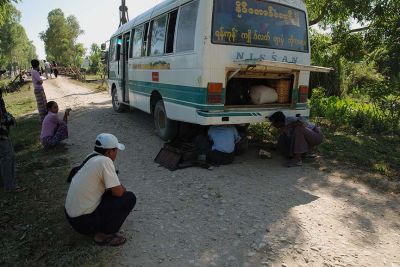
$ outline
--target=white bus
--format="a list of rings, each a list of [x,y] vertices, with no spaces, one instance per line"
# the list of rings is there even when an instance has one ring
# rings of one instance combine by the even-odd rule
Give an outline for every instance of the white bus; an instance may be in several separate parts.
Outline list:
[[[128,106],[153,114],[157,133],[163,139],[168,140],[176,135],[179,122],[184,122],[202,125],[245,124],[267,121],[266,117],[278,110],[282,111],[287,115],[296,115],[309,116],[307,105],[309,78],[310,71],[329,72],[326,68],[310,66],[310,44],[308,36],[308,19],[305,5],[302,0],[166,0],[120,27],[110,40],[108,63],[108,90],[112,96],[113,108],[119,112]],[[253,103],[250,94],[250,88],[261,85],[275,88],[279,96],[277,102],[265,104]]]

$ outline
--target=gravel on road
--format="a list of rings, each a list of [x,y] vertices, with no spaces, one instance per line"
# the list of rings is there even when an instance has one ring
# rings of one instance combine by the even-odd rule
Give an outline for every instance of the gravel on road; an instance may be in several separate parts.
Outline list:
[[[273,153],[273,159],[259,159],[256,150],[251,149],[244,155],[236,158],[232,165],[220,167],[210,170],[191,168],[171,172],[157,165],[152,161],[164,143],[155,135],[151,116],[137,110],[119,114],[112,110],[110,96],[105,92],[95,92],[71,82],[66,78],[62,77],[55,80],[46,81],[44,85],[48,99],[57,101],[61,111],[68,107],[72,109],[69,125],[70,133],[68,156],[73,165],[80,163],[84,157],[92,151],[95,137],[102,132],[114,133],[128,149],[119,153],[116,163],[122,183],[138,197],[137,205],[122,228],[129,240],[124,246],[117,248],[109,266],[400,266],[400,200],[394,195],[382,194],[346,178],[344,171],[327,172],[311,166],[290,169],[282,167],[282,159]]]

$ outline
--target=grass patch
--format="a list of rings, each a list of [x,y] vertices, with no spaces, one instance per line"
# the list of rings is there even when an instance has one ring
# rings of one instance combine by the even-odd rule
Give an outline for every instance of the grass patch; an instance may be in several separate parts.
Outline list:
[[[3,93],[3,98],[6,105],[7,111],[14,115],[15,117],[19,117],[35,110],[37,107],[32,85],[31,83],[27,83],[21,87],[21,88],[18,92],[10,93]]]
[[[0,266],[99,266],[104,265],[105,257],[104,249],[93,245],[92,238],[82,236],[74,232],[66,221],[63,208],[68,186],[66,179],[69,168],[69,164],[65,154],[65,150],[43,150],[39,140],[40,132],[40,127],[37,116],[19,117],[17,125],[11,129],[11,136],[16,152],[17,178],[18,184],[28,189],[23,193],[6,193],[1,189],[0,194],[0,234],[2,238],[0,245]],[[8,95],[6,100],[9,108],[11,110],[10,102],[17,105],[29,98],[24,91]],[[32,110],[24,105],[19,105],[25,110]]]
[[[9,83],[13,80],[10,78],[2,78],[4,79],[0,79],[0,88],[4,87],[8,85],[9,85]]]
[[[328,128],[322,128],[325,138],[325,142],[318,147],[318,151],[328,159],[334,159],[344,163],[351,163],[362,169],[378,173],[387,176],[389,180],[395,181],[396,179],[400,182],[398,175],[400,172],[400,146],[399,148],[400,138],[397,136],[374,136],[350,134],[346,132],[335,132]]]

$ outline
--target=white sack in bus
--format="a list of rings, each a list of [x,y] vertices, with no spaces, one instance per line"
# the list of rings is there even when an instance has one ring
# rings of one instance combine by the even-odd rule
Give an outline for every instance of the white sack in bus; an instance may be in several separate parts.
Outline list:
[[[272,103],[277,102],[278,98],[278,95],[275,89],[262,85],[257,85],[250,88],[250,96],[253,104],[259,105],[262,104]]]

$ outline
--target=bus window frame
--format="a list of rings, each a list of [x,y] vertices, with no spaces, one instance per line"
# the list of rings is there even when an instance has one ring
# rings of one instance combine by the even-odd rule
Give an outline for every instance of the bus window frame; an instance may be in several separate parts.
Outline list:
[[[129,41],[127,51],[127,55],[124,56],[127,58],[124,58],[124,62],[125,61],[129,60],[130,50],[131,45],[132,31],[130,30],[126,32],[125,31],[122,35],[123,37],[123,45],[127,44],[126,43],[125,41],[124,43],[125,39],[124,41],[125,36],[129,34]]]
[[[129,57],[127,58],[132,59],[133,57],[133,45],[135,30],[135,28],[132,28],[130,31],[130,37],[129,52]]]
[[[132,50],[132,56],[133,57],[129,56],[130,59],[137,59],[147,57],[157,57],[175,54],[192,54],[196,49],[196,30],[198,26],[197,24],[199,15],[200,5],[200,0],[193,0],[188,2],[187,2],[153,18],[133,27],[130,31],[131,31],[131,39],[130,50]],[[152,26],[151,23],[155,20],[160,18],[163,16],[167,16],[166,29],[166,36],[167,38],[170,15],[170,14],[176,11],[176,18],[174,35],[173,46],[173,52],[169,53],[166,53],[166,44],[167,39],[165,37],[164,48],[164,53],[161,55],[155,55],[151,56],[149,47],[151,40],[150,38]],[[177,36],[180,16],[181,12],[181,8],[187,5],[191,4],[196,1],[198,2],[197,14],[196,19],[196,24],[193,43],[194,43],[194,49],[190,50],[178,52],[176,51],[177,43]],[[134,56],[133,54],[134,42],[133,44],[135,34],[138,28],[143,27],[142,32],[143,36],[142,37],[142,41],[141,56]],[[114,37],[119,37],[119,34]],[[145,35],[145,32],[146,27],[147,30]],[[144,37],[146,36],[146,40]]]
[[[136,33],[140,27],[141,29],[142,35],[141,42],[140,47],[141,45],[140,52],[140,56],[134,56],[133,53],[133,49],[135,44],[133,42],[132,46],[132,57],[133,59],[137,58],[141,58],[144,56],[142,56],[144,36],[144,23],[141,23],[143,24],[138,25],[133,28],[134,33],[136,34]],[[135,36],[133,34],[133,41]]]
[[[149,33],[150,27],[150,20],[144,23],[143,24],[144,29],[143,31],[144,35],[143,36],[142,48],[141,57],[148,57],[149,55],[149,39],[150,31]]]
[[[196,52],[196,32],[197,28],[199,25],[197,24],[199,16],[200,4],[200,0],[192,0],[192,1],[185,3],[184,4],[179,6],[179,10],[177,16],[176,28],[175,37],[174,50],[176,54],[180,54],[193,53],[195,50]],[[194,28],[193,43],[193,50],[177,51],[178,37],[178,30],[179,24],[181,17],[181,12],[182,8],[186,6],[195,3],[193,2],[198,2],[197,9],[196,20],[195,18],[196,27]]]
[[[116,42],[117,36],[115,36],[110,39],[109,53],[108,58],[109,63],[110,62],[114,62],[115,60],[116,46]]]
[[[179,7],[177,8],[172,10],[168,12],[167,24],[166,31],[166,38],[164,46],[164,55],[168,55],[175,54],[176,52],[176,37],[177,27],[178,23]],[[169,28],[170,24],[171,14],[173,13],[176,12],[175,27],[173,35],[173,47],[172,52],[167,53],[167,49],[169,33]]]
[[[214,19],[215,15],[214,8],[217,0],[213,0],[212,12],[211,29],[211,36],[210,40],[213,45],[234,46],[247,47],[251,47],[267,49],[283,51],[288,51],[300,53],[309,54],[311,53],[310,42],[310,40],[309,35],[310,37],[309,29],[308,14],[306,10],[303,10],[289,5],[276,2],[266,1],[264,2],[284,6],[299,11],[305,14],[306,29],[307,39],[307,51],[300,51],[293,49],[276,48],[272,47],[268,47],[256,45],[234,44],[220,43],[214,42],[213,39],[214,27],[213,29],[214,23]]]
[[[119,62],[121,58],[121,49],[123,45],[123,34],[120,34],[116,36],[116,49],[115,58],[114,60]],[[121,40],[121,44],[119,44],[118,40]]]
[[[151,57],[157,57],[165,55],[165,48],[168,25],[168,19],[169,13],[165,13],[161,15],[154,18],[150,21],[149,36],[148,45],[149,49],[148,56]],[[161,19],[162,18],[164,18],[166,20],[164,30],[165,30],[164,41],[163,49],[162,54],[152,55],[151,47],[153,34],[154,21]]]

